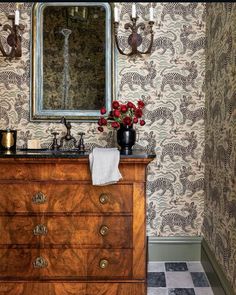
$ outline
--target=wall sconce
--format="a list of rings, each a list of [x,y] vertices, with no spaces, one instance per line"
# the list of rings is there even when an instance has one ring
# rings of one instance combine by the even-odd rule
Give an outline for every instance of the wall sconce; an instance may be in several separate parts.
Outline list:
[[[114,26],[115,42],[118,50],[120,54],[128,56],[139,54],[137,55],[151,53],[151,49],[153,44],[153,32],[152,28],[154,23],[154,10],[152,6],[150,8],[150,13],[149,26],[151,38],[150,39],[150,43],[148,49],[145,51],[139,51],[138,48],[142,43],[142,37],[140,33],[139,34],[139,30],[145,30],[146,27],[144,23],[141,23],[137,24],[137,20],[138,18],[136,14],[136,6],[134,2],[132,5],[132,13],[130,17],[132,22],[133,23],[126,23],[124,26],[125,30],[131,29],[131,33],[128,38],[128,43],[131,47],[131,51],[128,53],[126,53],[120,48],[118,39],[119,17],[119,11],[117,7],[115,5],[114,12]]]
[[[10,32],[6,39],[7,44],[10,46],[10,49],[8,50],[5,49],[1,41],[0,39],[0,50],[2,54],[2,56],[11,61],[14,58],[18,58],[22,56],[22,51],[21,40],[22,42],[21,34],[24,30],[25,26],[21,24],[19,24],[20,19],[19,8],[18,10],[18,5],[16,5],[15,15],[10,15],[9,14],[8,19],[12,21],[12,26],[8,24],[3,25],[2,29],[2,31]],[[0,24],[1,27],[2,25],[3,24]]]

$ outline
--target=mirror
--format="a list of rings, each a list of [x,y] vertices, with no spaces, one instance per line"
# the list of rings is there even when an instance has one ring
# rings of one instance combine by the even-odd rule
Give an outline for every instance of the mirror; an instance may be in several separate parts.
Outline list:
[[[103,106],[110,110],[112,95],[112,78],[111,9],[110,4],[99,2],[62,2],[56,3],[54,2],[50,3],[34,3],[32,10],[32,59],[31,63],[32,67],[31,96],[32,96],[31,115],[31,120],[59,120],[62,116],[74,120],[91,122],[96,120],[100,114],[99,110]]]

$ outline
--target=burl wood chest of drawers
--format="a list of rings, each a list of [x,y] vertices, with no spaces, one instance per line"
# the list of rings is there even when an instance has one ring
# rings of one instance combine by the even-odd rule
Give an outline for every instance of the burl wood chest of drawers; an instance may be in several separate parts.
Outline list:
[[[131,158],[125,157],[121,159],[120,168],[123,178],[118,184],[106,186],[92,186],[89,168],[88,157],[75,158],[31,157],[0,157],[0,295],[128,295],[146,295],[146,249],[147,251],[145,228],[145,193],[146,167],[152,158]]]

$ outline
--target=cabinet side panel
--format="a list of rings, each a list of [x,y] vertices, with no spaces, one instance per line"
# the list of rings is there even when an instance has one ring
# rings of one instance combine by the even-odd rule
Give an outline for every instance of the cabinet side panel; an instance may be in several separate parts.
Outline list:
[[[133,198],[133,248],[134,246],[133,253],[133,279],[145,279],[146,275],[146,224],[145,219],[146,221],[145,214],[145,183],[134,183]]]

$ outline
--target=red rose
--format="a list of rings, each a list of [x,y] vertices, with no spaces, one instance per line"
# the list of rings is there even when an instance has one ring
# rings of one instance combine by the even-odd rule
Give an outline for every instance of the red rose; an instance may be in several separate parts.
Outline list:
[[[131,118],[127,116],[127,118],[126,116],[123,120],[124,125],[126,125],[130,126],[132,123],[132,119]]]
[[[101,120],[102,125],[106,126],[107,124],[107,120],[106,119],[102,117]]]
[[[136,117],[133,118],[133,123],[138,123],[138,118]]]
[[[128,109],[129,108],[135,109],[136,108],[134,104],[132,102],[128,102],[127,105]]]
[[[138,103],[138,107],[142,109],[145,105],[143,101],[139,100]]]
[[[117,122],[112,122],[111,125],[113,128],[119,128],[120,126],[121,125]]]
[[[103,126],[107,125],[107,120],[105,118],[101,117],[98,121],[98,125],[101,126],[102,126],[105,125]]]
[[[98,130],[101,132],[103,132],[104,128],[103,130],[103,127],[98,127]]]
[[[104,125],[102,123],[101,117],[98,121],[98,125],[100,126]]]
[[[119,118],[120,116],[120,111],[116,109],[115,109],[113,113],[113,116]]]
[[[120,105],[118,101],[113,101],[112,104],[112,108],[114,109],[118,109]]]
[[[106,112],[106,109],[107,108],[103,107],[100,109],[100,112],[103,116]]]
[[[126,113],[128,109],[126,105],[121,105],[120,110],[122,113]]]
[[[143,126],[147,123],[143,120],[140,120],[140,125]]]
[[[141,118],[143,113],[142,114],[142,110],[140,109],[136,109],[135,111],[135,115],[137,118]]]

